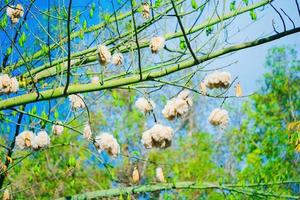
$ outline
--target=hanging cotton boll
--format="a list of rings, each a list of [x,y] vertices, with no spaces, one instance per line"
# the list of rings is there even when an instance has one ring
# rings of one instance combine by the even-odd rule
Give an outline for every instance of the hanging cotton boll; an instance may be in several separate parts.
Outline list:
[[[92,131],[90,125],[87,123],[84,128],[83,133],[83,137],[88,140],[90,139],[92,135]]]
[[[83,100],[83,96],[79,94],[75,94],[77,95],[69,95],[69,99],[71,103],[72,108],[76,109],[79,108],[85,108],[85,104]]]
[[[158,53],[158,51],[162,49],[164,47],[165,43],[165,39],[162,37],[153,37],[150,42],[150,48],[152,53]]]
[[[200,90],[200,92],[203,94],[201,95],[206,95],[207,94],[207,90],[206,86],[204,82],[201,82],[199,86]]]
[[[193,103],[191,96],[191,92],[188,90],[186,89],[182,91],[178,94],[178,98],[179,98],[187,102],[190,107],[191,105],[192,107]]]
[[[63,123],[59,121],[58,121],[56,122],[55,123],[52,127],[52,133],[55,135],[61,135],[63,132],[64,128],[61,124]]]
[[[42,131],[38,132],[36,136],[34,138],[32,144],[32,148],[34,149],[38,149],[46,147],[50,145],[50,138],[46,131]]]
[[[98,76],[93,76],[91,79],[91,83],[95,84],[99,83],[100,80]]]
[[[149,149],[153,147],[152,144],[153,146],[152,137],[152,131],[150,131],[151,129],[146,131],[142,134],[142,138],[141,141],[143,145],[144,145],[146,149]]]
[[[156,168],[156,178],[158,181],[159,182],[165,182],[165,180],[162,168],[161,167],[157,167],[159,168]]]
[[[15,9],[10,6],[7,6],[6,11],[7,16],[10,18],[11,18],[15,10]]]
[[[116,139],[111,134],[107,133],[103,133],[97,136],[96,136],[95,140],[98,148],[99,148],[99,152],[104,151],[108,152],[107,153],[115,158],[117,157],[117,156],[120,152],[120,147]]]
[[[141,141],[145,147],[146,148],[166,148],[170,146],[172,141],[173,135],[173,129],[167,126],[166,126],[159,124],[155,124],[152,128],[144,132]]]
[[[139,172],[137,167],[134,167],[134,169],[132,173],[132,180],[134,184],[138,183],[140,179]]]
[[[146,2],[145,1],[142,5],[142,15],[144,19],[148,19],[150,16],[150,5]]]
[[[177,97],[168,101],[163,110],[162,109],[162,113],[166,119],[171,120],[172,120],[176,117],[180,117],[184,116],[188,113],[190,105],[188,104],[191,103],[192,105],[192,101],[189,102],[181,98]]]
[[[21,4],[17,4],[15,11],[15,14],[14,15],[19,18],[23,17],[24,13],[24,9],[22,5]]]
[[[11,83],[10,78],[7,74],[3,74],[1,75],[0,76],[0,88],[6,88],[10,86],[10,81]]]
[[[10,79],[10,83],[9,87],[10,89],[9,88],[10,93],[16,93],[19,89],[19,83],[16,78],[17,77],[14,77]]]
[[[19,134],[16,138],[15,143],[16,141],[16,146],[21,149],[23,149],[31,147],[33,141],[35,137],[34,133],[30,131],[23,131],[23,132]]]
[[[111,58],[111,54],[108,48],[104,45],[99,45],[98,50],[98,55],[99,63],[102,65],[106,65],[110,62]]]
[[[209,89],[220,88],[228,88],[231,82],[231,74],[228,72],[220,72],[216,71],[206,76],[204,80],[205,84]]]
[[[210,115],[208,120],[209,120],[210,123],[215,126],[222,126],[220,127],[225,128],[227,126],[229,119],[228,112],[226,110],[218,108],[217,108],[213,110]]]
[[[149,98],[149,100],[143,97],[140,97],[135,103],[135,105],[140,111],[145,113],[145,114],[150,112],[154,110],[153,109],[155,108],[155,103],[151,100]]]
[[[240,83],[237,83],[236,87],[235,85],[235,89],[236,97],[240,97],[243,96],[243,93]]]
[[[22,5],[18,3],[16,7],[12,6],[8,6],[6,10],[6,13],[7,15],[10,19],[13,24],[14,24],[18,23],[20,18],[23,17],[24,13],[24,9]]]
[[[117,65],[115,66],[122,65],[124,61],[123,55],[120,53],[114,53],[112,57],[112,64]]]

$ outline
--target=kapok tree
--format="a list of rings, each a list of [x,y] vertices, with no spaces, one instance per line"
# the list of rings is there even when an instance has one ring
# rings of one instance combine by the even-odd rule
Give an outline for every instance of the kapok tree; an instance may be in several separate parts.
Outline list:
[[[141,145],[146,149],[166,149],[172,145],[180,122],[188,119],[197,98],[217,99],[222,102],[211,111],[208,122],[214,126],[225,129],[229,122],[230,113],[221,106],[230,98],[243,98],[251,94],[244,94],[237,78],[224,68],[234,63],[225,64],[216,68],[211,68],[214,62],[241,50],[264,44],[299,32],[298,22],[300,17],[300,10],[297,0],[286,3],[294,7],[294,14],[275,7],[276,1],[268,0],[255,1],[241,0],[224,1],[214,0],[197,1],[175,0],[138,1],[130,0],[80,2],[70,1],[53,1],[42,2],[31,0],[22,2],[8,1],[1,3],[1,61],[0,92],[1,126],[5,143],[0,145],[4,148],[5,158],[1,166],[0,184],[5,196],[9,198],[9,190],[5,190],[11,183],[5,180],[12,169],[36,152],[45,151],[63,144],[52,144],[53,137],[57,137],[67,131],[79,134],[90,143],[89,149],[94,154],[103,153],[115,159],[125,157],[121,150],[124,144],[118,132],[113,134],[96,128],[103,125],[93,119],[93,114],[97,112],[97,105],[112,95],[128,95],[125,91],[134,91],[138,98],[135,103],[135,108],[146,115],[152,126],[145,127],[141,134],[136,136]],[[74,197],[85,197],[89,198],[117,196],[130,193],[151,192],[169,189],[221,190],[251,195],[294,198],[294,196],[260,192],[255,193],[236,189],[237,185],[204,184],[193,182],[185,182],[171,183],[164,177],[162,168],[157,168],[156,174],[159,184],[129,187],[88,193]],[[272,12],[277,19],[265,24],[271,28],[268,34],[263,33],[255,26],[265,12]],[[143,175],[142,170],[137,167],[133,167],[129,185],[138,185]],[[249,38],[243,35],[240,31],[250,29],[244,22],[252,25],[258,34]],[[168,95],[166,102],[160,102],[159,95]],[[13,155],[19,152],[28,152],[20,158]],[[81,121],[81,126],[71,125],[74,120]],[[239,19],[248,15],[248,21]],[[293,20],[292,15],[298,16]],[[246,185],[242,188],[252,187]]]

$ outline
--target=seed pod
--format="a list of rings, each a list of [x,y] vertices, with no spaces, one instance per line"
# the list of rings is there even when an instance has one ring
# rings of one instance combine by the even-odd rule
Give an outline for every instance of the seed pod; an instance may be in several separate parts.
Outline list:
[[[242,88],[241,87],[240,83],[236,83],[238,84],[235,86],[235,89],[236,97],[240,97],[243,96]]]
[[[134,169],[132,173],[132,180],[134,184],[138,183],[140,178],[139,176],[139,172],[137,167],[134,167]]]
[[[207,94],[207,90],[206,86],[204,82],[201,82],[199,86],[200,90],[200,92],[203,94],[201,95],[206,95]]]
[[[110,62],[111,56],[111,54],[108,49],[105,45],[99,45],[98,49],[98,53],[97,51],[98,55],[99,63],[102,65],[106,65]]]

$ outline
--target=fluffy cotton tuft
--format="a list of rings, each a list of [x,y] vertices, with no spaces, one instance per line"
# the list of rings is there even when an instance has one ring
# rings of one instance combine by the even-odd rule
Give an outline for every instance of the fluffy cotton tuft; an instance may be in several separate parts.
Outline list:
[[[111,58],[111,54],[108,48],[104,45],[99,45],[98,50],[98,55],[99,63],[102,65],[106,65],[110,62]]]
[[[193,104],[192,99],[190,96],[190,91],[186,90],[184,90],[178,94],[178,96],[168,101],[163,110],[162,111],[163,114],[165,118],[169,119],[167,120],[172,120],[176,117],[180,117],[184,116],[188,113],[189,109],[192,105]]]
[[[158,51],[162,49],[164,47],[165,43],[165,39],[162,37],[153,37],[150,42],[150,48],[152,53],[158,53]]]
[[[135,105],[140,111],[145,113],[145,114],[150,112],[154,110],[153,109],[155,108],[155,103],[151,100],[147,100],[146,98],[142,97],[140,97],[135,103]]]
[[[149,149],[150,148],[166,148],[170,146],[172,141],[173,135],[173,129],[167,126],[166,126],[159,124],[155,124],[152,128],[148,130],[143,133],[141,142],[142,142],[145,147],[145,148]]]
[[[146,2],[145,1],[142,5],[142,15],[144,19],[148,19],[150,16],[150,5]]]
[[[21,4],[17,4],[16,8],[15,6],[7,6],[6,13],[7,15],[10,19],[13,24],[14,24],[18,23],[20,18],[23,17],[24,13],[24,9],[22,5]]]
[[[69,95],[69,99],[71,103],[72,108],[76,109],[79,108],[85,108],[85,103],[84,103],[82,95],[78,94],[74,95]]]
[[[59,121],[57,121],[52,127],[52,133],[55,135],[60,135],[63,133],[64,127],[60,124],[63,124]]]
[[[225,128],[227,126],[229,119],[228,112],[226,110],[218,108],[217,108],[215,109],[211,112],[211,113],[209,117],[209,121],[212,125],[217,126],[222,126],[220,127]]]
[[[117,157],[117,156],[120,152],[120,147],[117,141],[114,137],[114,136],[108,133],[103,133],[99,135],[95,138],[97,148],[99,148],[99,152],[104,151],[105,151],[110,155],[115,158]]]
[[[122,65],[124,61],[123,55],[120,53],[114,53],[112,57],[112,64],[116,65],[119,66],[117,65]]]
[[[203,94],[201,95],[206,95],[207,94],[207,90],[206,85],[204,82],[201,82],[199,86],[200,90],[200,92]]]
[[[83,131],[83,137],[88,140],[90,139],[92,135],[92,131],[90,125],[88,124],[86,124]]]
[[[204,80],[205,85],[210,89],[217,88],[228,88],[231,82],[231,74],[228,72],[223,71],[223,72],[216,71],[206,76]]]
[[[39,132],[38,132],[36,136],[33,138],[32,147],[32,148],[36,150],[37,149],[43,148],[49,146],[50,144],[50,138],[46,131],[41,131]]]
[[[19,84],[16,78],[17,77],[13,77],[11,78],[6,74],[2,74],[4,75],[0,75],[0,93],[5,93],[7,94],[12,93],[16,93],[19,89]]]
[[[32,145],[33,141],[35,137],[34,133],[30,131],[23,131],[23,132],[19,134],[16,138],[15,143],[16,141],[16,146],[21,149],[23,149],[30,148]]]

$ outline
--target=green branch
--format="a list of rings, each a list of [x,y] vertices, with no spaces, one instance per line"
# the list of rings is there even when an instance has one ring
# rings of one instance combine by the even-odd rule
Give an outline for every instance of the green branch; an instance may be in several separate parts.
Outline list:
[[[123,195],[135,194],[147,192],[153,192],[165,190],[175,190],[180,189],[189,190],[193,189],[194,190],[210,190],[215,189],[226,190],[232,192],[240,193],[244,195],[251,196],[257,195],[265,197],[272,197],[292,199],[299,199],[299,196],[296,196],[280,194],[264,192],[256,190],[242,189],[237,189],[237,187],[247,188],[248,185],[241,186],[229,184],[222,185],[210,184],[205,184],[201,185],[194,182],[179,182],[177,183],[160,183],[148,185],[135,186],[129,187],[123,187],[105,190],[90,192],[79,194],[73,196],[69,196],[57,199],[58,200],[71,199],[75,200],[76,199],[87,199],[115,197]],[[257,186],[257,187],[267,185],[273,185],[271,182],[266,184],[251,184],[250,187]],[[282,182],[278,183],[274,183],[274,185],[282,184],[296,183],[294,182]],[[295,182],[298,183],[300,182]]]
[[[160,69],[155,71],[144,72],[141,80],[139,75],[134,75],[109,81],[106,82],[102,85],[96,83],[82,84],[74,84],[69,86],[68,94],[63,94],[64,87],[61,87],[40,92],[40,96],[36,93],[31,93],[18,96],[10,98],[0,101],[0,110],[11,108],[17,106],[40,101],[62,97],[72,94],[89,92],[117,88],[121,86],[129,85],[141,82],[152,80],[156,78],[162,77],[175,72],[195,66],[196,65],[195,60],[192,59],[185,61],[169,67]],[[276,40],[289,35],[300,32],[300,28],[297,28],[284,32],[260,39],[232,46],[219,50],[207,55],[198,57],[198,61],[201,63],[226,54],[240,50],[252,47]]]

